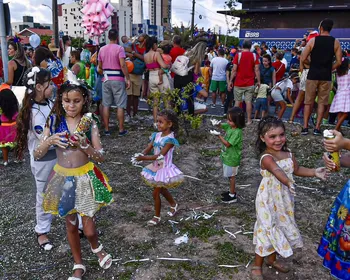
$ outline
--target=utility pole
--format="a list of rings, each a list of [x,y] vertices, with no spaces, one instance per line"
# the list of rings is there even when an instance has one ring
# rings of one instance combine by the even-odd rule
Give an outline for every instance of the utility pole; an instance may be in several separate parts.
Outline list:
[[[1,50],[3,66],[4,77],[4,81],[5,83],[8,79],[8,59],[7,46],[6,35],[5,20],[3,4],[3,0],[0,0],[0,32]]]
[[[192,0],[192,11],[191,16],[192,14],[191,27],[191,38],[193,38],[194,34],[194,24],[195,8],[195,2],[196,4],[195,0]]]
[[[58,21],[58,9],[57,0],[52,0],[52,15],[53,27],[55,42],[55,46],[58,47],[59,47],[59,38]]]

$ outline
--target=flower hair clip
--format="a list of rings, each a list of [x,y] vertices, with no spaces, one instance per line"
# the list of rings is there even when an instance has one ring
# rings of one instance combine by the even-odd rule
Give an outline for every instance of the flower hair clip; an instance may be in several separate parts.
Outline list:
[[[30,86],[31,84],[33,87],[34,88],[36,84],[36,74],[40,72],[40,68],[36,66],[31,69],[31,70],[27,75],[28,78],[31,78],[27,80],[27,84]],[[29,88],[28,91],[30,93],[32,93],[32,89]]]
[[[21,38],[19,36],[18,38],[17,32],[13,38],[13,42],[17,44],[21,42]]]

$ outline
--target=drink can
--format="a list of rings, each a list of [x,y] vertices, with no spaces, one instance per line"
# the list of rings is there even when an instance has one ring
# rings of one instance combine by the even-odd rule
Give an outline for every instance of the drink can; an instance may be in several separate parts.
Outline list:
[[[327,152],[328,156],[328,158],[332,160],[335,164],[336,165],[334,169],[330,170],[333,172],[339,172],[340,170],[340,156],[339,151],[335,152]],[[328,130],[324,130],[323,135],[324,133],[324,138],[329,140],[330,139],[334,139],[335,137],[332,132]]]

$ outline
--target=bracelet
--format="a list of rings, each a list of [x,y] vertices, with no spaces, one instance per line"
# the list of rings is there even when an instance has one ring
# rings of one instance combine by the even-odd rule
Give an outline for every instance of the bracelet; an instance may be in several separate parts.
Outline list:
[[[88,149],[90,145],[87,143],[87,145],[85,146],[80,145],[80,148],[84,150]]]

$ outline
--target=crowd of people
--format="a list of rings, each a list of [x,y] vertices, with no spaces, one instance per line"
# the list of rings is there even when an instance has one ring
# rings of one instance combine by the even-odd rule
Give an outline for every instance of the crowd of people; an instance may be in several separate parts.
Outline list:
[[[229,203],[237,202],[235,183],[242,157],[243,137],[242,129],[251,125],[253,118],[259,118],[256,147],[259,154],[262,179],[257,192],[256,203],[257,220],[254,229],[255,259],[251,274],[252,279],[263,279],[262,268],[264,261],[280,272],[288,272],[290,268],[280,263],[276,256],[288,257],[304,245],[294,217],[294,201],[295,189],[293,175],[326,179],[328,171],[334,169],[335,162],[324,156],[325,167],[312,169],[299,166],[293,153],[287,149],[286,130],[282,120],[288,104],[292,105],[291,123],[304,105],[304,127],[301,133],[306,136],[315,98],[317,102],[317,120],[314,130],[314,135],[321,135],[320,127],[325,116],[338,113],[338,121],[334,132],[335,139],[325,141],[325,150],[332,152],[350,148],[348,142],[338,131],[350,111],[350,87],[349,64],[346,53],[342,52],[339,41],[330,35],[334,21],[326,19],[320,23],[318,36],[297,41],[289,64],[284,57],[284,52],[245,40],[241,48],[232,50],[220,46],[212,48],[202,39],[186,50],[181,45],[181,36],[174,36],[172,41],[158,42],[156,38],[142,34],[132,41],[124,35],[118,45],[118,30],[112,29],[108,32],[109,44],[98,47],[86,44],[81,52],[72,47],[70,38],[66,35],[56,55],[46,46],[37,47],[33,53],[26,53],[17,37],[8,42],[9,68],[8,78],[0,87],[0,106],[1,110],[0,143],[4,166],[8,165],[10,149],[15,150],[16,160],[22,160],[28,149],[31,168],[36,184],[36,232],[38,244],[44,251],[54,248],[48,236],[53,215],[65,217],[68,241],[74,258],[73,274],[68,280],[82,279],[86,270],[82,259],[79,234],[85,234],[103,270],[112,265],[112,258],[99,242],[95,224],[95,215],[100,208],[113,202],[112,190],[107,177],[97,166],[104,158],[98,115],[102,118],[103,137],[110,137],[110,109],[116,109],[118,124],[118,136],[128,136],[123,122],[140,120],[139,101],[155,93],[166,94],[168,90],[178,89],[181,96],[187,86],[193,84],[190,95],[182,96],[189,114],[201,114],[207,111],[207,99],[210,93],[212,97],[211,107],[215,108],[218,94],[226,121],[212,120],[213,127],[224,130],[224,137],[220,131],[210,130],[222,145],[223,176],[229,178],[229,191],[222,193],[222,202]],[[159,111],[159,100],[155,99],[152,113],[154,132],[147,147],[133,156],[132,163],[151,161],[141,172],[142,180],[153,189],[155,215],[147,223],[150,227],[160,224],[161,194],[171,206],[167,216],[176,216],[179,205],[168,189],[180,186],[185,176],[173,162],[173,151],[180,145],[176,139],[179,128],[178,111],[170,104],[164,104],[166,109]],[[349,279],[350,214],[339,214],[340,208],[350,210],[348,184],[346,184],[333,206],[318,252],[324,259],[324,265],[339,279]],[[20,105],[11,87],[25,87],[25,95]],[[97,105],[96,114],[91,114],[89,106],[92,98]],[[350,166],[348,155],[341,157],[341,165]],[[271,115],[269,109],[274,102],[277,117]],[[332,90],[335,96],[329,98]]]

